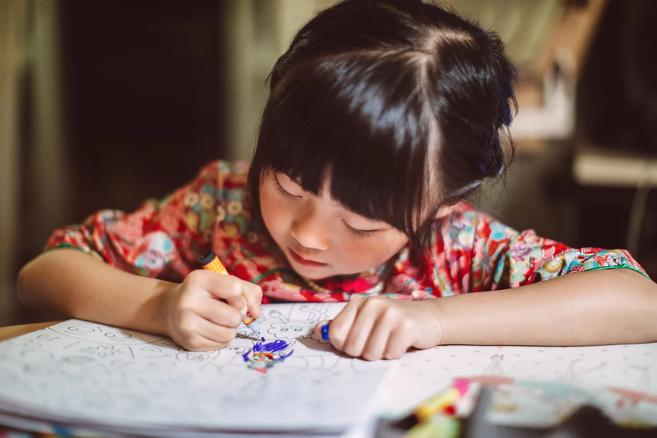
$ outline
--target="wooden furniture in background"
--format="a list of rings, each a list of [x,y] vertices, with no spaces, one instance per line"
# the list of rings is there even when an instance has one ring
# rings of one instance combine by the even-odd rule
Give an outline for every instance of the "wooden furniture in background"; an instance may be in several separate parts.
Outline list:
[[[20,93],[24,72],[26,51],[24,37],[26,21],[26,3],[22,0],[8,0],[0,2],[0,244],[0,325],[9,323],[15,303],[14,280],[15,250],[18,243],[16,236],[18,222],[17,213],[19,202],[18,184],[19,174],[19,159]]]
[[[575,106],[577,83],[592,40],[607,2],[603,0],[578,1],[574,0],[499,0],[493,1],[451,0],[452,4],[467,17],[473,18],[499,34],[505,44],[507,52],[518,69],[518,79],[515,89],[520,111],[512,123],[511,132],[520,152],[541,154],[547,140],[560,140],[572,138],[576,124]]]

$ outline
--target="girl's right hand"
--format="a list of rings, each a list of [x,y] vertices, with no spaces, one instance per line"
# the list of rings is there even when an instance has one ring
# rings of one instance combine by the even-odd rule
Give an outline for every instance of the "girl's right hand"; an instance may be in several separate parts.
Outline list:
[[[261,315],[260,306],[263,292],[259,286],[230,275],[220,275],[214,272],[205,270],[194,270],[164,298],[164,305],[167,333],[178,345],[191,351],[206,351],[224,347],[236,336],[236,329],[246,315],[257,318]]]

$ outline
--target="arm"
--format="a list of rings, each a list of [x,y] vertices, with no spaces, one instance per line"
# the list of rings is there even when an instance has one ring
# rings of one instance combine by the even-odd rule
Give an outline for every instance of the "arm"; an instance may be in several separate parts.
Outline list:
[[[29,263],[20,271],[18,279],[18,297],[26,304],[34,308],[47,309],[69,316],[147,332],[169,336],[178,344],[190,350],[209,350],[223,347],[235,337],[235,330],[247,312],[256,317],[260,316],[261,289],[257,286],[232,276],[222,276],[210,271],[194,270],[180,284],[121,271],[77,250],[62,249],[44,253]],[[245,304],[243,298],[243,291],[247,291]]]
[[[657,341],[657,285],[637,272],[624,268],[571,274],[544,282],[493,292],[478,292],[425,301],[399,301],[381,297],[369,298],[354,297],[338,316],[330,324],[330,340],[335,348],[352,356],[360,356],[369,360],[398,358],[410,347],[423,349],[446,344],[575,346],[580,345],[650,342]]]
[[[649,342],[657,341],[657,284],[637,272],[626,269],[607,269],[570,274],[550,280],[516,288],[497,291],[492,293],[472,293],[443,298],[430,303],[434,316],[442,328],[442,335],[438,343],[445,344],[534,345],[586,345]]]
[[[37,257],[21,269],[18,278],[18,295],[21,301],[33,308],[53,311],[63,315],[159,334],[167,334],[163,310],[163,297],[177,287],[176,283],[136,275],[119,270],[89,255],[73,249],[60,249],[47,252]]]
[[[467,275],[456,275],[455,282],[463,286],[463,278],[472,278],[470,290],[475,292],[441,299],[436,309],[445,327],[443,342],[464,343],[536,345],[575,345],[657,341],[657,327],[654,323],[657,310],[657,285],[648,278],[641,267],[627,251],[621,249],[573,248],[555,241],[537,236],[532,230],[518,232],[480,213],[470,212],[452,216],[441,228],[442,240],[446,242],[446,259],[465,258],[469,261],[463,270]],[[437,256],[434,261],[443,272],[447,272],[447,268]],[[460,239],[449,239],[454,228],[461,231]],[[491,290],[495,293],[479,293]]]
[[[454,216],[444,223],[429,261],[435,288],[446,295],[437,300],[421,302],[396,302],[380,298],[365,300],[356,298],[335,318],[330,327],[331,342],[338,350],[368,359],[400,357],[408,347],[427,348],[440,344],[546,345],[579,345],[657,341],[657,285],[640,273],[642,269],[625,250],[574,249],[548,239],[540,238],[530,231],[519,233],[484,216],[472,212]]]
[[[197,258],[210,248],[217,200],[219,173],[216,163],[204,169],[194,181],[160,202],[147,201],[136,211],[129,214],[114,210],[104,210],[92,215],[82,224],[60,228],[53,233],[47,245],[52,250],[41,255],[24,267],[19,274],[18,290],[21,300],[33,307],[52,310],[65,315],[166,335],[185,348],[196,350],[217,348],[231,340],[241,319],[240,314],[246,310],[254,317],[258,317],[262,292],[258,286],[232,276],[221,276],[211,272],[194,269]],[[248,299],[244,306],[243,292]]]

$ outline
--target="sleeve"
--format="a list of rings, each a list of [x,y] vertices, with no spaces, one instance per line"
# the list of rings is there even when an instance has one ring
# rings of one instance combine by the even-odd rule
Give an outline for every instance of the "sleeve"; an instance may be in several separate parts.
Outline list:
[[[198,257],[209,250],[217,211],[217,205],[220,188],[222,162],[213,162],[202,169],[193,181],[161,200],[148,200],[134,212],[128,213],[116,210],[103,210],[88,216],[82,224],[66,226],[55,230],[47,242],[46,251],[61,248],[74,248],[90,254],[119,269],[136,274],[176,281],[180,281],[192,269]]]
[[[643,269],[626,250],[620,249],[609,250],[597,248],[572,248],[560,242],[537,236],[533,230],[517,231],[492,219],[486,215],[475,211],[467,211],[454,214],[442,222],[436,231],[443,236],[436,236],[433,254],[435,282],[441,287],[455,293],[513,288],[553,278],[573,272],[621,268],[634,270],[647,276]]]

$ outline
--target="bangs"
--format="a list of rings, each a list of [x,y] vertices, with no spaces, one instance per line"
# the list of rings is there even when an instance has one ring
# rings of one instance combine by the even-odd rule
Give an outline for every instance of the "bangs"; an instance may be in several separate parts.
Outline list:
[[[331,178],[330,196],[354,213],[385,222],[413,237],[417,228],[437,211],[440,201],[439,184],[436,178],[438,138],[435,114],[427,103],[422,76],[425,66],[418,66],[417,56],[408,52],[383,53],[325,57],[304,62],[290,69],[282,80],[274,86],[264,111],[250,177],[252,186],[257,184],[264,171],[271,169],[284,173],[297,180],[306,191],[318,194],[327,171]]]
[[[504,138],[513,154],[512,138],[501,136],[509,126],[515,101],[512,84],[515,71],[498,36],[432,2],[421,0],[343,0],[319,13],[297,32],[286,52],[279,57],[269,76],[270,93],[264,110],[249,177],[252,201],[258,204],[260,176],[269,169],[283,172],[299,182],[304,189],[318,195],[326,176],[331,179],[330,196],[345,207],[360,215],[385,222],[404,232],[411,242],[411,257],[419,256],[429,248],[430,227],[441,205],[454,204],[469,196],[486,178],[497,177],[506,170]]]

